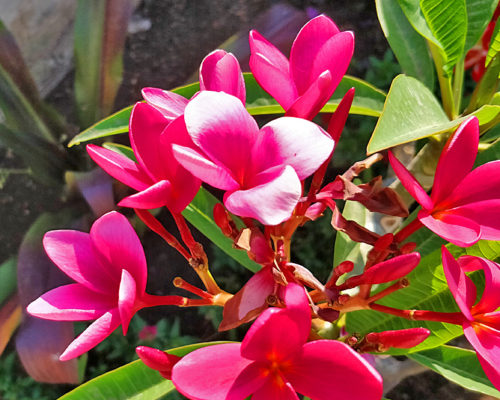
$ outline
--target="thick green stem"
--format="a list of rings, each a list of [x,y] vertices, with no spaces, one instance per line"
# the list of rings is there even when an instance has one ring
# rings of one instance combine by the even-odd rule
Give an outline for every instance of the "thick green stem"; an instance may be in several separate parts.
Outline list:
[[[435,64],[439,82],[441,91],[441,95],[444,109],[447,115],[451,120],[456,119],[458,115],[455,106],[452,86],[452,82],[451,77],[446,76],[443,69],[444,61],[439,49],[436,45],[429,41],[428,40],[428,44]]]
[[[453,95],[455,111],[458,115],[460,113],[461,107],[463,89],[464,75],[464,59],[460,59],[455,68],[453,83]]]

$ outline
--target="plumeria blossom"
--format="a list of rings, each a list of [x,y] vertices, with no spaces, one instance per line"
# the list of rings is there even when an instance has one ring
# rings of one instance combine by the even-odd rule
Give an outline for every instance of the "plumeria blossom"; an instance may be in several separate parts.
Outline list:
[[[287,115],[311,119],[315,116],[331,97],[346,72],[354,51],[354,35],[351,31],[341,32],[332,20],[323,14],[310,21],[301,29],[293,43],[289,60],[273,45],[255,30],[250,31],[249,39],[251,52],[250,67],[257,81],[268,93],[272,95],[285,110]]]
[[[69,360],[82,354],[95,346],[107,337],[121,324],[125,335],[132,316],[141,308],[158,304],[158,300],[162,300],[161,304],[180,304],[178,296],[152,296],[145,293],[147,277],[147,268],[143,248],[135,232],[126,217],[116,212],[110,212],[98,219],[92,226],[89,234],[72,230],[58,230],[48,232],[44,237],[43,244],[46,252],[50,258],[59,268],[77,282],[50,290],[34,301],[26,309],[32,315],[46,319],[64,321],[83,321],[96,320],[70,344],[60,357],[61,361]]]
[[[237,98],[222,92],[203,91],[190,101],[185,110],[184,117],[188,133],[198,149],[174,144],[174,154],[178,162],[195,176],[210,185],[226,191],[224,198],[224,204],[229,211],[239,216],[255,218],[266,225],[277,225],[290,217],[302,194],[301,181],[316,171],[332,152],[334,147],[334,142],[328,134],[314,123],[299,118],[283,117],[272,121],[259,130],[258,125]]]
[[[463,256],[456,260],[444,246],[442,248],[443,266],[446,278],[451,291],[463,315],[462,326],[466,337],[476,351],[482,367],[488,377],[495,387],[500,390],[500,373],[498,367],[500,363],[500,311],[497,311],[500,306],[500,265],[492,261],[483,258],[471,256]],[[485,277],[485,288],[482,296],[478,303],[474,305],[476,298],[476,287],[470,278],[464,272],[483,269]]]
[[[233,343],[210,346],[191,352],[175,364],[172,371],[172,380],[177,389],[188,398],[196,400],[243,400],[252,394],[252,399],[298,399],[297,392],[316,400],[338,398],[371,400],[380,399],[382,395],[382,381],[380,376],[372,366],[346,344],[339,341],[329,340],[319,340],[307,342],[311,326],[310,310],[304,289],[298,284],[289,284],[285,290],[286,309],[268,308],[251,326],[242,343]]]
[[[481,239],[490,240],[500,240],[500,193],[498,189],[500,185],[500,161],[489,162],[471,171],[477,154],[479,139],[479,125],[476,117],[470,117],[460,125],[456,132],[449,138],[443,150],[437,165],[432,193],[428,195],[422,187],[403,165],[389,151],[389,160],[396,174],[405,188],[422,207],[418,214],[419,221],[435,233],[453,244],[464,247],[470,246]]]
[[[87,150],[91,158],[111,176],[139,192],[124,199],[118,205],[126,207],[150,209],[166,206],[173,212],[180,212],[189,204],[199,189],[201,182],[182,167],[172,155],[172,143],[189,147],[195,147],[186,131],[183,115],[189,100],[175,93],[156,88],[145,88],[141,91],[146,102],[139,102],[133,108],[129,124],[130,142],[137,162],[132,161],[125,156],[108,149],[93,145],[88,145]],[[245,104],[245,88],[242,73],[238,62],[233,55],[222,50],[216,50],[208,55],[203,61],[200,68],[200,90],[225,91],[237,97]]]

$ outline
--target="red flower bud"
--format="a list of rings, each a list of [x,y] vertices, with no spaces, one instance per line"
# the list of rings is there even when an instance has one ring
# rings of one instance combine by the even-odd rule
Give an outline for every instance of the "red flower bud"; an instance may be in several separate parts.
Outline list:
[[[397,348],[410,348],[418,345],[424,341],[430,334],[430,330],[423,328],[409,328],[411,329],[395,330],[380,332],[373,332],[366,335],[364,340],[371,345],[376,345],[377,351],[385,351],[392,347]]]
[[[213,210],[214,221],[221,230],[224,235],[228,237],[233,237],[233,230],[231,226],[231,222],[229,214],[221,203],[216,203]]]

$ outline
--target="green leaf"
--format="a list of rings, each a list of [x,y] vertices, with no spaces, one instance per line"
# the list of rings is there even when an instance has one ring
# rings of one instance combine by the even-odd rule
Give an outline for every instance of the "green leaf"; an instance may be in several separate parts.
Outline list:
[[[426,39],[434,44],[440,48],[442,46],[434,35],[427,22],[420,6],[419,1],[411,0],[397,0],[400,6],[407,18],[410,23],[417,32]]]
[[[144,399],[151,400],[158,399],[176,389],[171,381],[164,378],[156,371],[148,367],[141,360],[136,360],[126,365],[104,374],[85,383],[58,399],[63,400],[137,400]],[[172,355],[183,356],[197,349],[208,346],[228,342],[212,342],[208,343],[201,343],[180,347],[166,351]]]
[[[423,257],[418,267],[407,276],[411,285],[384,298],[377,303],[400,309],[416,309],[446,312],[456,312],[458,308],[449,289],[443,272],[440,248]],[[411,349],[392,349],[388,354],[407,354],[433,348],[441,345],[458,336],[462,335],[463,331],[461,326],[436,322],[420,321],[411,321],[391,315],[374,311],[357,311],[346,314],[346,328],[349,333],[358,332],[363,334],[388,330],[404,329],[414,327],[425,327],[431,331],[431,336],[421,344]],[[494,260],[500,256],[500,242],[490,242],[480,241],[475,245],[465,249],[448,244],[447,247],[455,257],[466,254],[484,257]],[[480,293],[484,284],[484,279],[478,270],[469,275],[475,283]]]
[[[335,266],[346,260],[354,262],[355,267],[353,270],[353,275],[362,274],[365,262],[361,249],[362,244],[351,240],[347,234],[339,231],[336,233],[333,264]],[[360,203],[352,201],[346,201],[342,214],[346,219],[354,221],[363,226],[366,226],[368,210]]]
[[[486,66],[488,66],[493,57],[495,57],[500,51],[500,24],[496,24],[494,30],[487,55],[486,62]]]
[[[228,255],[237,261],[243,266],[253,272],[257,272],[261,268],[260,265],[249,259],[245,251],[233,248],[233,241],[223,235],[220,229],[212,219],[214,205],[219,202],[216,198],[203,188],[200,188],[200,190],[192,201],[182,213],[185,218],[203,234]],[[241,220],[234,215],[232,218],[237,225],[242,226]]]
[[[429,89],[433,90],[435,77],[433,62],[424,38],[416,32],[409,22],[399,5],[397,0],[376,0],[377,15],[385,36],[405,74],[417,78],[426,85]]]
[[[367,147],[368,155],[400,144],[424,138],[439,133],[444,132],[456,125],[453,121],[449,121],[440,104],[429,89],[417,79],[403,75],[399,75],[394,79],[386,99],[383,110]]]
[[[486,376],[478,360],[476,353],[473,351],[451,346],[440,346],[434,349],[408,355],[408,357],[440,374],[449,380],[467,389],[482,393],[492,397],[500,398],[500,392],[494,387]]]
[[[11,258],[4,262],[0,266],[0,305],[4,303],[4,302],[12,293],[16,291],[17,285],[17,258]]]
[[[500,66],[500,53],[497,53],[490,62],[484,74],[472,94],[470,102],[465,112],[469,112],[485,104],[489,103],[494,96],[499,84]]]
[[[128,146],[120,144],[118,144],[110,142],[106,142],[102,144],[104,148],[111,150],[123,155],[133,161],[136,162],[136,158],[132,148]]]
[[[498,141],[494,143],[487,149],[479,153],[475,161],[475,165],[478,166],[483,164],[487,162],[498,160],[500,159],[500,141]]]
[[[420,0],[420,5],[422,12],[433,35],[439,42],[444,55],[445,61],[444,69],[447,74],[451,74],[454,65],[461,59],[464,52],[465,41],[467,34],[467,12],[465,0]]]
[[[80,125],[86,127],[108,114],[112,109],[117,91],[122,79],[123,65],[123,52],[127,30],[128,22],[132,9],[131,0],[79,0],[76,14],[74,36],[75,68],[75,96],[78,107],[77,112]]]
[[[498,2],[498,0],[466,0],[467,18],[467,34],[465,44],[465,53],[473,47],[478,42],[491,19]]]

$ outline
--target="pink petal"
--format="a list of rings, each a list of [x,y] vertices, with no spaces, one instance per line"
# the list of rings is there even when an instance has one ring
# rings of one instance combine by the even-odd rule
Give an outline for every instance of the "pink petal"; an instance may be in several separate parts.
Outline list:
[[[237,400],[242,399],[246,399],[251,393],[258,392],[261,387],[266,384],[269,379],[266,379],[269,372],[267,363],[253,362],[245,367],[237,377],[231,387],[227,395],[226,399],[233,399]],[[252,399],[257,398],[253,394]]]
[[[431,199],[422,187],[406,168],[399,161],[392,153],[393,152],[389,151],[388,152],[389,161],[395,173],[400,180],[402,184],[405,188],[410,194],[424,209],[431,210],[433,207],[433,203]]]
[[[482,261],[483,259],[479,257],[473,256],[469,256],[465,255],[467,256],[460,256],[457,260],[458,263],[461,269],[465,272],[471,272],[483,269],[484,266]]]
[[[498,331],[493,331],[486,328],[483,329],[476,326],[477,328],[467,323],[464,326],[464,334],[469,342],[470,342],[476,351],[480,362],[486,374],[496,388],[500,388],[500,382],[499,378],[498,367],[500,364],[500,336],[498,335]]]
[[[467,205],[457,207],[447,211],[448,212],[461,217],[469,219],[480,226],[480,238],[484,240],[500,240],[500,199],[496,199],[492,200],[489,200],[467,204]]]
[[[239,183],[235,181],[230,171],[224,166],[215,164],[200,153],[188,147],[180,146],[174,144],[173,146],[174,156],[181,165],[193,175],[212,186],[224,190],[234,190],[240,187]]]
[[[281,309],[272,307],[265,310],[255,321],[248,331],[241,345],[241,355],[246,358],[259,361],[283,361],[300,351],[307,338],[304,334],[304,328],[301,323],[302,319],[297,320],[293,318],[298,314],[295,312],[290,312],[286,309]]]
[[[473,320],[473,317],[470,311],[476,299],[476,289],[474,283],[465,274],[460,267],[455,259],[444,245],[442,248],[442,254],[443,268],[448,285],[455,300],[461,311],[468,320]]]
[[[332,340],[319,340],[307,343],[303,347],[303,352],[296,357],[290,370],[286,371],[285,375],[296,391],[315,400],[332,400],[332,395],[336,398],[354,400],[379,400],[382,396],[382,379],[378,372],[364,359],[344,343]]]
[[[500,307],[500,265],[492,261],[483,258],[470,256],[471,258],[475,258],[481,266],[485,275],[485,287],[482,296],[480,300],[473,309],[473,314],[482,314],[492,312],[496,310]],[[463,258],[461,257],[458,261],[459,265],[462,266]]]
[[[311,85],[324,71],[329,71],[331,74],[331,85],[328,92],[331,96],[344,76],[347,70],[354,52],[354,34],[349,31],[345,32],[341,32],[332,37],[320,47],[314,57],[314,61],[310,71],[309,80]]]
[[[98,318],[110,309],[117,305],[113,303],[113,299],[91,290],[81,284],[68,284],[70,285],[60,286],[45,293],[27,306],[27,312],[40,318],[47,319],[65,321],[77,321],[92,320]]]
[[[482,165],[470,172],[456,187],[446,200],[446,202],[451,203],[455,207],[481,201],[496,199],[500,198],[498,190],[500,186],[500,160],[496,160]]]
[[[285,115],[287,116],[305,118],[303,119],[312,120],[317,115],[330,98],[334,90],[332,76],[328,70],[320,74],[315,81],[314,80],[304,94],[298,97],[296,101],[290,106]]]
[[[243,105],[245,105],[246,97],[244,81],[240,66],[234,55],[223,50],[216,50],[205,57],[200,66],[200,90],[221,91],[239,98]]]
[[[227,209],[234,214],[239,216],[255,218],[265,225],[276,225],[291,217],[292,213],[300,198],[301,194],[301,186],[300,181],[294,169],[287,165],[285,168],[276,168],[268,174],[262,174],[255,179],[255,186],[247,190],[239,190],[232,192],[227,192],[224,198],[224,203]],[[266,182],[260,183],[259,179],[264,180],[265,177]]]
[[[285,302],[286,308],[293,317],[292,317],[297,323],[299,327],[302,331],[301,334],[304,341],[305,342],[309,336],[311,323],[311,314],[308,297],[307,297],[305,288],[299,284],[289,283],[282,291],[282,297]]]
[[[68,346],[60,357],[59,356],[60,361],[66,361],[79,356],[97,345],[112,333],[120,324],[120,319],[118,309],[114,309],[107,312],[95,321]]]
[[[170,182],[166,180],[161,180],[142,191],[122,199],[118,204],[119,206],[124,207],[143,209],[152,209],[162,207],[169,204],[172,196],[172,186]]]
[[[292,166],[300,180],[302,180],[313,174],[332,153],[335,143],[327,133],[317,125],[309,121],[303,119],[291,117],[283,117],[274,120],[264,126],[261,130],[259,139],[255,144],[252,150],[252,159],[257,168],[261,171],[279,165],[287,165]]]
[[[125,269],[123,269],[120,284],[118,298],[118,308],[120,315],[121,322],[124,336],[126,335],[130,321],[136,311],[135,306],[137,294],[136,282],[130,273]]]
[[[237,392],[236,388],[232,387],[238,376],[252,362],[240,356],[241,343],[230,343],[220,345],[208,346],[194,351],[188,354],[175,364],[172,371],[172,380],[176,388],[180,393],[189,398],[195,400],[209,400],[232,399],[227,397],[231,389]],[[232,397],[234,400],[242,398]]]
[[[241,184],[252,162],[249,149],[251,149],[259,133],[257,124],[237,98],[222,92],[201,91],[186,107],[184,116],[187,129],[192,139],[215,164],[223,166],[232,172],[234,178]]]
[[[114,151],[100,147],[95,145],[89,144],[86,148],[89,155],[101,168],[114,178],[136,190],[143,190],[149,186],[152,182],[151,178],[146,173],[139,169],[136,163],[124,156]]]
[[[476,117],[471,117],[461,124],[457,130],[448,140],[441,154],[437,167],[431,197],[435,205],[447,198],[472,168],[476,157],[479,140],[479,124]]]
[[[369,268],[362,276],[363,283],[378,284],[389,282],[403,277],[409,274],[420,262],[420,254],[415,252],[394,257],[386,261],[377,264]]]
[[[164,162],[161,151],[160,140],[160,136],[164,129],[170,122],[155,108],[145,103],[136,103],[132,111],[129,124],[130,138],[130,143],[139,164],[149,175],[153,181],[161,180],[165,177]]]
[[[147,87],[142,89],[142,94],[147,103],[162,113],[165,118],[170,119],[174,119],[183,114],[185,108],[189,100],[179,94],[161,89],[155,88]]]
[[[300,400],[296,393],[294,389],[289,382],[276,381],[280,378],[274,379],[270,378],[265,381],[263,386],[256,391],[252,397],[252,400]]]
[[[251,54],[249,63],[251,70],[260,86],[267,92],[273,96],[286,111],[298,97],[297,91],[290,75],[288,59],[273,45],[255,30],[251,30],[249,35],[249,39]]]
[[[265,304],[268,296],[273,293],[275,282],[272,274],[270,268],[263,268],[251,277],[243,287],[241,290],[241,301],[238,310],[238,318],[243,319],[248,313],[256,308],[258,308]]]
[[[144,251],[137,235],[126,217],[117,212],[110,212],[95,221],[91,228],[90,235],[94,248],[99,254],[103,262],[114,276],[117,281],[121,282],[122,269],[126,269],[131,275],[137,284],[137,293],[144,293],[147,279],[147,269]]]
[[[324,15],[320,15],[307,23],[299,32],[292,46],[290,57],[290,64],[291,74],[300,94],[304,93],[308,88],[313,80],[318,76],[312,77],[311,74],[316,56],[320,50],[329,39],[337,35],[340,31],[332,20]],[[336,55],[332,55],[333,60],[337,61]]]
[[[89,234],[77,231],[69,230],[48,231],[43,238],[43,245],[46,252],[50,258],[66,275],[85,286],[91,290],[106,294],[115,283],[113,278],[106,270],[101,263],[97,255],[95,254]]]
[[[450,213],[439,213],[438,219],[424,210],[421,210],[418,214],[419,220],[429,229],[446,240],[460,247],[467,247],[476,243],[480,238],[481,228],[476,222],[462,216]]]

